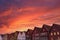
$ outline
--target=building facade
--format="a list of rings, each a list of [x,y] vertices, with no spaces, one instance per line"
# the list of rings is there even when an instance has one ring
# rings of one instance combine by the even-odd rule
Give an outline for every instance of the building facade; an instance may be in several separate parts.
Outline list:
[[[49,31],[51,27],[47,25],[43,25],[40,35],[40,40],[48,40],[49,38]]]
[[[0,40],[60,40],[60,25],[54,24],[51,26],[45,25],[45,23],[42,27],[42,28],[35,27],[34,30],[29,29],[25,32],[16,31],[16,32],[9,34],[4,34],[0,35]]]

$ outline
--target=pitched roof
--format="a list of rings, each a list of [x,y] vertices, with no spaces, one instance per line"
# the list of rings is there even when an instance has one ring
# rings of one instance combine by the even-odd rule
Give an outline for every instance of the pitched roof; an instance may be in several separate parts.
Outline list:
[[[55,28],[60,30],[60,25],[58,24],[53,24],[52,27],[52,29]]]
[[[34,30],[28,29],[26,33],[27,34],[32,34],[32,31]]]
[[[53,26],[57,26],[56,27],[60,26],[59,24],[53,24]]]
[[[42,28],[35,27],[33,31],[34,34],[34,31],[38,33],[39,32],[40,32]]]
[[[42,28],[35,27],[34,30],[36,30],[40,31]]]
[[[26,31],[34,31],[30,29],[29,29]]]
[[[51,26],[47,25],[44,24],[42,28],[45,28],[48,32],[50,30]]]

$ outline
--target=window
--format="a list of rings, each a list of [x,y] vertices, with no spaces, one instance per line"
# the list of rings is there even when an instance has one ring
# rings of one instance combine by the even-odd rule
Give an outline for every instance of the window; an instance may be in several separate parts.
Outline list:
[[[59,35],[59,32],[57,32],[57,35]]]
[[[54,32],[54,35],[56,35],[56,32]]]
[[[53,33],[50,34],[53,35]]]
[[[40,36],[47,35],[47,32],[45,32],[40,34],[42,35]]]
[[[37,34],[36,32],[35,36],[39,36],[38,32]]]
[[[40,37],[40,40],[48,40],[48,37]]]

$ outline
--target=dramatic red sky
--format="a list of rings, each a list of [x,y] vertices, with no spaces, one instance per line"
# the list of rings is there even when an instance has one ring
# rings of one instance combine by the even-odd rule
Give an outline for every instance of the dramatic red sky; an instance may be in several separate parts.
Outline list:
[[[54,23],[56,24],[60,24],[60,0],[0,0],[0,33],[8,33],[13,32],[18,30],[19,31],[26,31],[28,29],[33,29],[36,25],[38,27],[42,27],[43,23],[44,24],[50,25]]]

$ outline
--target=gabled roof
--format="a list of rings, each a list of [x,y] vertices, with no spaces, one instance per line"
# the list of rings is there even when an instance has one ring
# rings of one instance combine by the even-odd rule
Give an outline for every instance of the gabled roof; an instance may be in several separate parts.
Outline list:
[[[35,27],[34,30],[36,30],[40,31],[42,28]]]
[[[53,24],[52,26],[52,30],[54,28],[60,30],[60,25],[58,24]]]
[[[51,27],[52,26],[46,25],[45,24],[41,27],[44,28],[47,30],[45,31],[49,31]]]
[[[26,31],[34,31],[30,29],[29,29]]]
[[[59,27],[60,25],[58,24],[54,24],[51,26],[54,26]]]
[[[16,31],[16,33],[19,33],[19,31]]]
[[[27,34],[32,34],[33,30],[29,29],[28,29],[26,33]]]
[[[40,32],[42,28],[35,27],[33,31],[33,33],[36,32]]]

